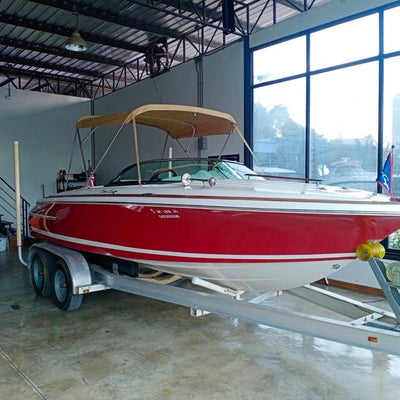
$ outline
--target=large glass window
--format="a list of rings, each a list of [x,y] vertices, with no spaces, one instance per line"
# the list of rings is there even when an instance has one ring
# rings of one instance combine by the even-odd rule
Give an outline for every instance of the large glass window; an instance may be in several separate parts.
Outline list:
[[[298,38],[286,41],[260,50],[254,53],[253,60],[254,69],[253,70],[253,80],[255,84],[268,81],[276,80],[285,77],[305,73],[306,69],[306,40],[304,36]]]
[[[385,84],[384,87],[384,141],[385,147],[392,144],[396,146],[400,151],[400,72],[400,57],[395,57],[385,60],[384,67]],[[397,152],[394,153],[395,157]]]
[[[369,57],[378,55],[379,48],[378,23],[378,14],[373,15],[337,25],[330,28],[315,32],[310,35],[311,51],[311,69],[314,70],[325,68],[350,62]]]
[[[322,29],[315,29],[280,43],[268,45],[253,52],[253,147],[262,165],[253,164],[255,169],[267,174],[303,176],[322,179],[325,184],[332,184],[374,191],[379,190],[375,180],[393,144],[394,178],[394,196],[400,196],[400,7],[383,6],[367,15],[363,15]],[[398,250],[400,258],[400,231],[390,237],[388,248]]]
[[[393,167],[394,171],[393,176],[393,191],[396,196],[400,197],[400,73],[400,57],[394,57],[389,59],[385,60],[384,67],[385,84],[384,85],[384,154],[386,155],[390,149],[392,144],[396,147],[393,150]],[[400,231],[399,231],[389,237],[388,245],[390,249],[400,250]]]
[[[311,177],[323,179],[324,183],[329,184],[376,191],[377,150],[378,130],[378,105],[377,101],[378,91],[378,62],[373,62],[311,76],[311,117],[310,121],[311,129]]]
[[[384,14],[384,52],[388,53],[400,50],[400,7],[396,7],[385,11]]]
[[[254,91],[255,100],[253,125],[254,145],[254,151],[260,165],[255,164],[254,169],[261,174],[274,174],[304,177],[305,131],[305,79],[301,78],[269,86],[259,88]]]

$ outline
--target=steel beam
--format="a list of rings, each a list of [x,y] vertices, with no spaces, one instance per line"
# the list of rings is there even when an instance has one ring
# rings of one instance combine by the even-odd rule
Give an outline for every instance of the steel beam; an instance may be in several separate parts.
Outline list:
[[[306,11],[306,10],[304,7],[304,2],[299,0],[275,0],[280,4],[286,6],[294,10],[301,12]]]
[[[206,8],[203,13],[198,12],[198,10],[194,8],[196,6],[189,7],[188,4],[192,2],[185,2],[186,4],[185,11],[197,14],[197,18],[185,15],[181,12],[176,12],[157,6],[152,3],[149,3],[144,0],[128,0],[130,3],[135,4],[152,9],[156,11],[165,13],[174,17],[194,23],[199,26],[205,26],[226,32],[226,29],[220,26],[220,20],[222,17],[222,13],[217,13],[213,11]],[[175,1],[162,1],[157,4],[175,3],[176,3]],[[172,5],[176,8],[176,4]],[[214,15],[211,19],[210,15]],[[212,20],[213,22],[209,22]]]
[[[52,85],[52,92],[59,94],[67,94],[84,97],[92,97],[88,88],[92,88],[92,83],[88,80],[65,77],[60,75],[38,72],[39,71],[24,70],[8,66],[0,66],[0,74],[5,75],[16,89],[29,90],[34,88],[41,91],[45,88],[42,87],[41,80],[43,79]],[[72,92],[67,90],[73,86]],[[79,93],[85,94],[83,96]]]
[[[205,15],[206,19],[220,20],[222,17],[222,13],[217,11],[217,7],[211,8],[199,3],[195,4],[192,0],[160,0],[159,3],[167,5],[173,7],[178,10],[179,14],[183,11],[189,12],[196,15],[201,16]],[[202,12],[197,8],[202,6]],[[133,3],[136,0],[132,0]]]
[[[39,31],[46,32],[63,36],[70,37],[73,32],[73,29],[68,29],[61,25],[51,24],[37,21],[32,19],[17,17],[13,15],[5,13],[0,13],[0,22]],[[133,44],[121,40],[115,39],[100,35],[96,35],[85,32],[84,29],[80,29],[80,33],[84,39],[90,42],[127,50],[140,53],[145,53],[146,47]]]
[[[32,2],[53,7],[56,8],[66,10],[72,12],[77,12],[81,15],[105,21],[143,31],[155,34],[160,36],[173,37],[178,37],[181,33],[178,31],[162,27],[158,25],[148,23],[141,19],[121,14],[116,13],[109,9],[105,9],[100,7],[94,7],[87,4],[83,4],[80,2],[65,0],[29,0]]]
[[[15,80],[15,78],[8,78],[8,76],[5,80],[0,83],[0,87],[3,87],[9,84]]]
[[[40,61],[35,60],[24,57],[19,57],[3,55],[0,55],[0,62],[4,62],[10,64],[16,64],[34,67],[39,68],[47,69],[55,71],[61,71],[74,74],[93,77],[97,78],[102,75],[100,72],[92,72],[91,70],[87,70],[65,66],[57,64]]]
[[[62,49],[56,47],[44,46],[44,45],[24,40],[13,39],[5,37],[0,37],[0,45],[3,45],[11,47],[18,48],[26,50],[35,51],[40,53],[51,54],[62,57],[92,62],[101,64],[119,66],[117,67],[122,67],[125,63],[109,58],[90,54],[86,52],[74,52]]]

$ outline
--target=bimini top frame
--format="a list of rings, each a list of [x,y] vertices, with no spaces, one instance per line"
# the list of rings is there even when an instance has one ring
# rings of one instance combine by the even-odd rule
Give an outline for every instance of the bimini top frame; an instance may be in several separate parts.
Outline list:
[[[128,123],[139,124],[154,127],[166,132],[174,139],[189,138],[193,136],[193,128],[195,129],[195,137],[225,134],[232,134],[237,128],[237,123],[231,115],[213,110],[197,107],[179,105],[163,104],[148,104],[130,111],[102,116],[86,116],[79,119],[76,125],[76,129],[128,124]]]
[[[97,168],[121,131],[122,127],[127,124],[132,123],[133,127],[136,159],[139,167],[140,165],[137,131],[137,124],[153,127],[161,130],[165,132],[172,138],[177,140],[185,138],[189,138],[207,136],[238,133],[243,142],[254,156],[253,152],[240,131],[234,118],[229,114],[209,109],[191,106],[164,104],[148,104],[130,111],[102,116],[86,116],[79,119],[76,125],[77,132],[83,128],[91,128],[91,135],[97,127],[117,125],[121,125],[96,167]],[[139,184],[141,183],[140,168],[138,168],[138,175]],[[82,141],[79,134],[79,140],[82,153]]]

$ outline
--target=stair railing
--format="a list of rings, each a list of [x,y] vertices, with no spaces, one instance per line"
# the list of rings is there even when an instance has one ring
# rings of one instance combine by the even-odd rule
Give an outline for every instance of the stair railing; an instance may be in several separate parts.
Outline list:
[[[2,178],[0,176],[0,213],[5,215],[10,216],[14,219],[16,214],[15,209],[15,189]],[[21,202],[21,227],[24,237],[27,238],[29,233],[28,228],[28,211],[30,204],[26,199],[20,196]],[[1,222],[1,216],[0,219]]]

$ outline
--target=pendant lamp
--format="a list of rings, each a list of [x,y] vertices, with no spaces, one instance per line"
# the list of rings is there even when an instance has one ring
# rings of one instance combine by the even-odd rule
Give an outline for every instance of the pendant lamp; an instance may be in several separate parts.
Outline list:
[[[87,43],[80,35],[78,31],[79,14],[76,12],[72,13],[77,16],[76,17],[76,27],[70,38],[66,41],[65,46],[66,49],[72,51],[77,52],[81,52],[86,51],[88,47]]]

